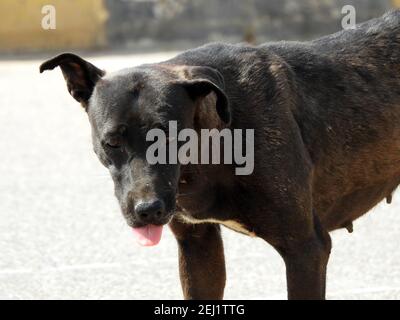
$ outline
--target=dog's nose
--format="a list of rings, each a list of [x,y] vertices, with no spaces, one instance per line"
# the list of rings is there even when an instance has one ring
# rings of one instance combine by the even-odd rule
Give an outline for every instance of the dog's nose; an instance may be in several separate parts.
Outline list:
[[[165,207],[164,202],[159,199],[154,199],[149,201],[143,202],[139,202],[139,203],[135,205],[135,212],[137,216],[140,220],[141,222],[149,224],[157,224],[161,222],[161,221],[164,217],[165,211]]]

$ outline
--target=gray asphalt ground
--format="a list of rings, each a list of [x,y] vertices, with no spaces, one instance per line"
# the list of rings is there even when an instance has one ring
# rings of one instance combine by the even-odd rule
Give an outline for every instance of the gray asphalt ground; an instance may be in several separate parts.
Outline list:
[[[0,61],[0,298],[7,299],[181,299],[177,265],[177,248],[171,233],[167,229],[159,246],[152,248],[143,248],[136,245],[130,230],[125,224],[113,195],[113,187],[107,171],[101,166],[92,150],[86,115],[69,95],[59,70],[40,75],[38,71],[39,61]],[[344,230],[333,232],[333,247],[328,273],[328,299],[400,299],[400,200],[396,194],[392,205],[381,204],[366,216],[355,222],[353,235]],[[225,297],[229,299],[281,299],[286,297],[284,265],[277,253],[262,240],[250,238],[224,229],[228,278]],[[104,56],[91,59],[99,67],[111,70],[166,59],[172,54]]]

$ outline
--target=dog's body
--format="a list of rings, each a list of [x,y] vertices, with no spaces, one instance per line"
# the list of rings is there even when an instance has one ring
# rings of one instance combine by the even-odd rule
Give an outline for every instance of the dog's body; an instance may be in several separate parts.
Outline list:
[[[217,222],[240,232],[265,239],[280,253],[286,263],[289,298],[324,298],[326,269],[331,246],[328,232],[343,227],[351,229],[352,222],[385,198],[389,199],[400,182],[400,34],[400,11],[394,11],[382,17],[357,26],[356,30],[348,30],[307,43],[279,42],[256,47],[241,45],[211,44],[185,52],[166,62],[145,66],[146,71],[157,72],[174,70],[174,77],[195,78],[184,66],[199,66],[218,71],[219,82],[212,77],[229,101],[230,121],[220,121],[221,111],[217,102],[218,116],[215,111],[215,100],[209,95],[197,101],[193,128],[215,127],[220,128],[255,129],[255,165],[253,174],[248,176],[236,176],[231,165],[192,165],[181,168],[178,175],[176,200],[177,212],[169,223],[179,243],[181,280],[185,298],[222,298],[225,282],[225,270],[222,243]],[[95,91],[94,98],[86,98],[82,103],[92,106],[98,99]],[[41,69],[49,69],[62,63],[53,63]],[[69,82],[68,70],[62,70]],[[98,72],[98,78],[104,77]]]
[[[218,44],[210,45],[184,53],[169,62],[175,64],[206,65],[217,69],[224,75],[226,86],[225,91],[230,99],[232,111],[232,128],[256,128],[256,172],[241,182],[245,185],[256,185],[258,190],[266,189],[263,198],[271,204],[268,194],[272,193],[279,205],[287,206],[288,198],[297,194],[284,189],[297,188],[294,184],[298,175],[301,186],[310,178],[313,206],[324,227],[330,231],[347,225],[391,194],[400,181],[400,81],[400,22],[397,13],[359,26],[356,31],[349,30],[308,43],[280,43],[263,45],[259,47],[231,46]],[[211,218],[221,220],[216,212]],[[241,208],[240,204],[234,204],[233,208]],[[248,202],[240,197],[239,203]],[[263,204],[257,200],[257,207]],[[253,181],[259,177],[261,182]],[[272,185],[266,186],[273,179]]]

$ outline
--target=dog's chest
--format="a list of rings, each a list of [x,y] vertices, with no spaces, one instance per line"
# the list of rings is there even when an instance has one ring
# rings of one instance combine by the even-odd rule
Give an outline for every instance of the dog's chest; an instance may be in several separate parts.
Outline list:
[[[183,213],[179,215],[182,220],[187,223],[196,224],[207,223],[211,223],[220,224],[232,230],[252,237],[256,237],[255,233],[247,229],[244,225],[237,221],[233,220],[219,220],[210,218],[204,219],[197,219],[184,213]]]

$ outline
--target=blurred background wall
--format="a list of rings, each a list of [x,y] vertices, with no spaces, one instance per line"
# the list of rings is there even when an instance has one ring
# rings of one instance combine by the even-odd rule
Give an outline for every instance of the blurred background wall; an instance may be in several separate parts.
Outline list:
[[[107,11],[102,0],[0,0],[0,52],[23,52],[57,50],[71,48],[88,48],[103,47],[107,45],[107,40],[105,34],[105,25],[108,16]],[[42,12],[42,8],[49,4],[54,6],[56,10],[55,21],[56,19],[56,29],[43,30],[42,26],[42,20],[45,15]]]
[[[141,49],[151,48],[166,49],[221,40],[229,42],[249,41],[256,43],[277,39],[296,40],[308,39],[340,30],[342,16],[341,10],[344,5],[353,5],[356,9],[358,23],[380,15],[392,7],[400,6],[400,0],[0,0],[0,52],[21,52],[72,49],[126,48]],[[42,17],[42,6],[51,4],[56,8],[56,30],[44,30],[41,25]]]

